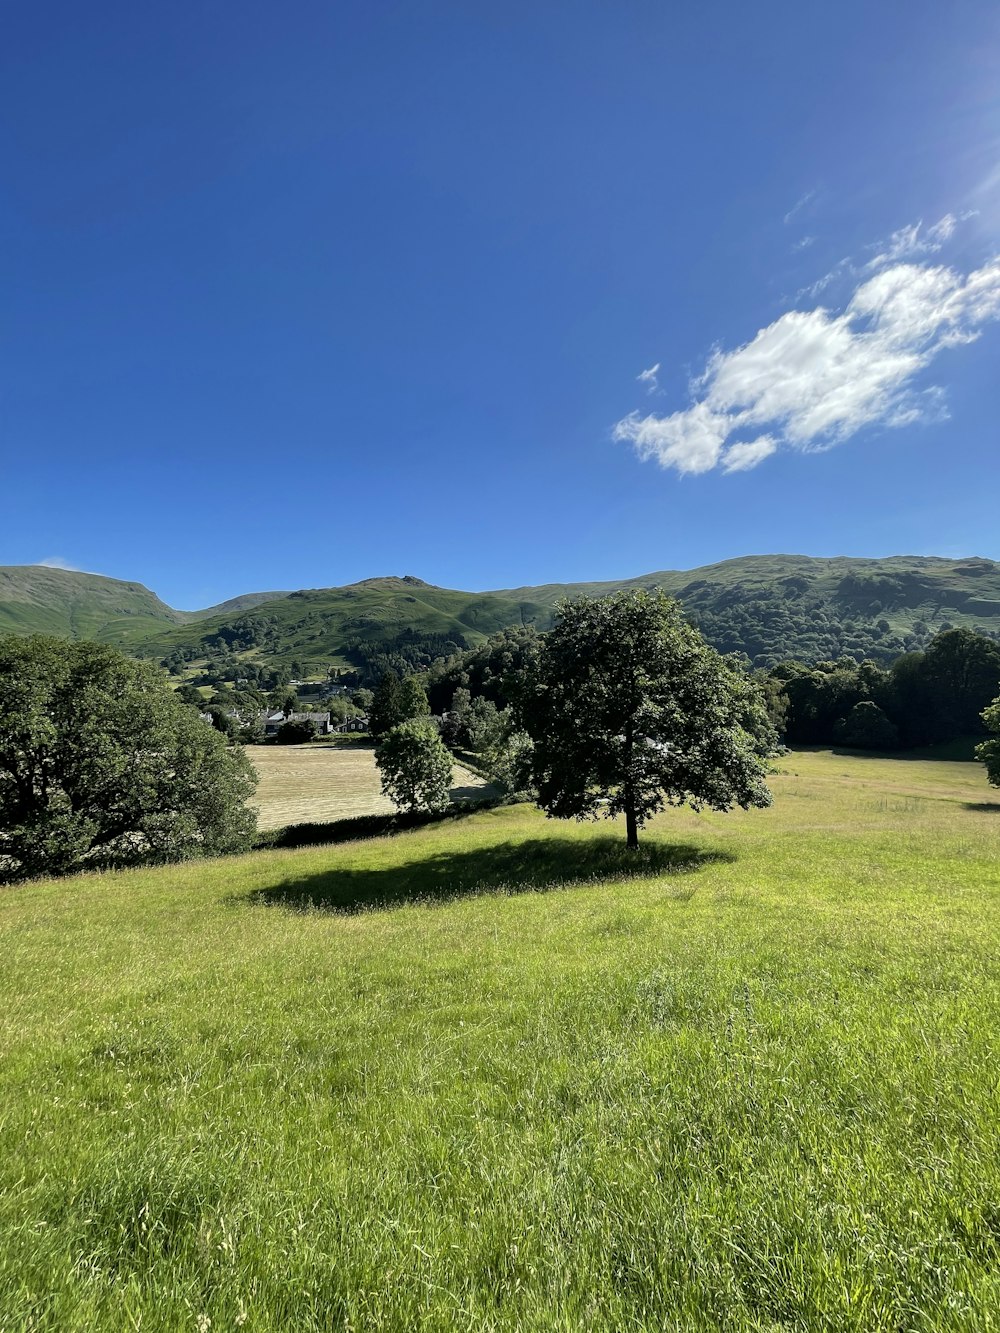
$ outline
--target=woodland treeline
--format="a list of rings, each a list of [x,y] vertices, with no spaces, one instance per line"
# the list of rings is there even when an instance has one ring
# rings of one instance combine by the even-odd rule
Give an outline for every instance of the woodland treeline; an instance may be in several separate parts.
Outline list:
[[[985,735],[982,713],[1000,694],[1000,645],[990,637],[965,629],[948,629],[933,637],[925,650],[903,653],[888,665],[845,657],[809,663],[784,661],[756,675],[766,694],[773,723],[786,744],[825,744],[884,750],[934,744],[962,737]],[[495,635],[483,644],[431,665],[425,681],[432,713],[463,712],[480,699],[502,711],[516,700],[518,689],[535,656],[540,636],[530,628],[516,628]]]

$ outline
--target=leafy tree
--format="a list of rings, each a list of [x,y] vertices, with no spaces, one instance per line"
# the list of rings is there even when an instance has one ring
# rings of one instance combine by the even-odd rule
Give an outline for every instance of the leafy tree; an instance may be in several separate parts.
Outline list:
[[[982,718],[988,730],[994,734],[991,738],[978,746],[976,750],[977,757],[985,763],[990,784],[1000,787],[1000,696],[982,713]]]
[[[719,809],[770,805],[765,759],[776,740],[758,687],[742,672],[724,659],[682,618],[678,605],[662,594],[635,590],[600,599],[562,603],[555,627],[542,643],[533,687],[521,698],[520,713],[533,745],[531,771],[539,805],[552,817],[583,819],[625,814],[628,847],[637,848],[639,827],[667,804]]]
[[[256,817],[245,805],[256,784],[256,776],[241,749],[227,749],[225,739],[174,694],[155,666],[128,658],[108,646],[38,636],[0,639],[0,880],[168,861],[245,849],[252,838]]]
[[[428,718],[415,718],[395,726],[384,735],[376,749],[375,761],[378,768],[383,792],[399,808],[409,811],[427,810],[434,812],[445,810],[448,806],[452,772],[452,760],[433,723]]]
[[[411,676],[402,681],[394,671],[387,671],[382,677],[376,690],[370,711],[370,728],[373,735],[380,736],[404,722],[429,715],[429,708],[426,694],[419,680]]]
[[[365,688],[359,688],[353,692],[350,698],[352,704],[366,714],[371,709],[375,696],[372,690]]]
[[[224,708],[214,703],[206,709],[211,720],[211,725],[229,740],[233,740],[238,736],[240,729],[239,721],[235,718]]]
[[[500,711],[492,701],[482,696],[471,702],[465,713],[464,724],[465,740],[475,750],[480,750],[494,738],[500,724]]]
[[[942,737],[980,733],[983,712],[1000,691],[1000,645],[968,629],[951,629],[937,635],[924,654],[922,673],[938,711]]]
[[[275,743],[283,745],[300,744],[309,742],[315,739],[318,733],[315,723],[307,719],[287,720],[278,729],[275,735]]]
[[[485,643],[433,664],[428,674],[428,692],[432,709],[436,714],[452,710],[456,691],[462,688],[468,689],[472,698],[487,697],[499,707],[511,704],[517,696],[519,687],[536,662],[540,638],[535,628],[519,626],[492,635]]]
[[[869,700],[857,703],[845,719],[841,719],[834,728],[835,738],[848,747],[884,750],[895,748],[898,744],[899,736],[897,728],[878,705]]]
[[[204,706],[204,699],[199,690],[190,683],[184,683],[176,691],[177,697],[188,706],[195,707],[200,711]]]
[[[349,717],[357,716],[359,710],[351,704],[345,695],[333,695],[322,700],[322,709],[329,712],[331,716],[331,722],[335,725],[342,723]]]
[[[449,711],[449,719],[453,723],[457,739],[463,741],[467,740],[466,728],[472,697],[468,687],[459,687],[454,694]]]
[[[492,714],[484,714],[482,721],[476,725],[475,744],[480,760],[491,783],[507,797],[529,796],[532,749],[531,738],[519,728],[513,709],[496,710],[490,701],[481,699],[473,705],[473,711],[481,704],[493,710]]]
[[[282,712],[286,718],[299,709],[299,701],[296,692],[287,685],[279,685],[271,691],[267,697],[267,704],[270,709]]]

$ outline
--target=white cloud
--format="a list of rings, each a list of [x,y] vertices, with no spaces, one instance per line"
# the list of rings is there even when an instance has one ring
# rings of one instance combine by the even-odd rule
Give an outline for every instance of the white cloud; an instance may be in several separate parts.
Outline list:
[[[869,271],[882,266],[939,252],[954,233],[959,223],[975,216],[975,212],[967,212],[958,216],[949,213],[924,231],[922,221],[902,228],[891,234],[887,241],[874,248],[880,251],[865,267]]]
[[[736,443],[727,449],[722,458],[722,467],[725,472],[750,470],[777,450],[778,444],[772,435],[763,435],[752,441]]]
[[[795,295],[795,300],[809,299],[814,300],[825,290],[834,283],[848,276],[855,275],[856,271],[850,257],[845,257],[836,264],[833,269],[813,282],[799,289]]]
[[[629,415],[615,425],[614,438],[631,443],[640,456],[682,473],[702,473],[719,466],[729,472],[748,470],[783,446],[809,452],[827,448],[870,426],[898,427],[941,416],[943,406],[941,390],[917,391],[916,378],[942,350],[975,340],[985,323],[1000,318],[1000,257],[964,276],[949,267],[901,263],[882,268],[859,285],[840,314],[820,307],[787,312],[734,351],[715,350],[693,387],[693,405],[665,417]],[[938,224],[924,235],[936,244],[948,228]]]
[[[805,235],[797,241],[793,248],[797,251],[801,251],[806,249],[813,245],[817,239],[815,235]]]
[[[78,567],[60,556],[53,555],[36,562],[36,566],[63,570],[71,572],[81,572]]]
[[[783,220],[785,225],[791,224],[795,219],[808,205],[816,196],[818,192],[816,188],[812,188],[804,193],[784,216]]]
[[[614,439],[632,443],[641,459],[654,459],[664,467],[673,467],[682,473],[698,473],[712,470],[719,461],[723,446],[730,429],[729,418],[713,413],[705,402],[696,404],[685,412],[666,417],[648,416],[642,419],[635,411],[614,427]]]
[[[658,373],[660,369],[660,363],[658,362],[653,366],[640,372],[636,377],[638,382],[646,384],[649,392],[652,393],[658,389]]]

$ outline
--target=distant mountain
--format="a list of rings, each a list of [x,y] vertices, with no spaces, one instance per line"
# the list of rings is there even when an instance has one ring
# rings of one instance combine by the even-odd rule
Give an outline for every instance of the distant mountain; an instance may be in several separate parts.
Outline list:
[[[189,613],[183,613],[187,619],[202,620],[215,616],[239,613],[250,609],[263,603],[285,598],[291,595],[291,591],[270,591],[266,592],[249,593],[232,598],[212,607]]]
[[[0,568],[0,632],[42,632],[112,643],[138,655],[154,657],[190,673],[206,662],[233,671],[235,665],[279,667],[307,677],[325,673],[330,666],[351,666],[368,675],[386,665],[419,666],[457,646],[471,646],[500,629],[527,623],[543,630],[551,625],[557,602],[564,597],[594,596],[629,587],[661,588],[679,599],[689,617],[721,651],[744,653],[759,667],[790,656],[810,661],[843,656],[871,656],[884,661],[925,644],[946,625],[966,626],[1000,638],[1000,564],[981,558],[890,557],[885,559],[821,558],[775,555],[744,557],[689,571],[662,571],[630,579],[535,586],[481,593],[441,589],[412,576],[372,578],[346,587],[248,594],[196,613],[175,611],[139,584],[36,566]]]

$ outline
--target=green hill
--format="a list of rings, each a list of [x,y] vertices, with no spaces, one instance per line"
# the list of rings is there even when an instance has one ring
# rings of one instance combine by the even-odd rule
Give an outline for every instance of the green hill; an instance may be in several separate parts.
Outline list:
[[[188,614],[173,610],[141,584],[121,581],[97,575],[40,566],[0,566],[0,633],[28,634],[38,632],[76,639],[94,640],[129,645],[164,627],[176,625],[189,619]]]
[[[811,661],[862,654],[883,661],[922,645],[948,625],[967,627],[995,636],[1000,635],[1000,563],[976,557],[957,559],[909,556],[868,559],[773,555],[743,557],[689,571],[662,571],[627,580],[542,586],[503,591],[500,597],[526,598],[551,608],[562,597],[597,596],[628,587],[660,588],[679,599],[688,615],[714,645],[724,652],[744,652],[759,666],[790,657]]]
[[[435,587],[411,576],[375,578],[342,588],[301,590],[237,611],[215,611],[198,617],[197,624],[159,626],[136,650],[165,659],[177,654],[211,658],[235,654],[298,670],[302,675],[324,674],[330,665],[362,667],[373,657],[397,657],[415,666],[463,646],[472,646],[498,631],[514,624],[551,622],[551,608],[501,594],[463,592]]]
[[[387,663],[416,666],[462,646],[473,646],[498,630],[523,623],[546,629],[563,597],[594,596],[628,587],[662,588],[679,599],[691,619],[720,651],[744,653],[759,667],[790,657],[813,661],[846,655],[887,661],[908,650],[921,647],[948,625],[965,626],[1000,638],[1000,564],[981,558],[892,557],[881,559],[829,558],[777,555],[744,557],[688,571],[661,571],[629,579],[535,586],[479,593],[438,588],[411,576],[375,578],[345,587],[246,594],[202,611],[176,612],[139,584],[43,567],[0,568],[0,632],[43,632],[113,643],[135,654],[187,664],[240,660],[293,670],[305,676],[324,674],[332,664],[369,671]]]

